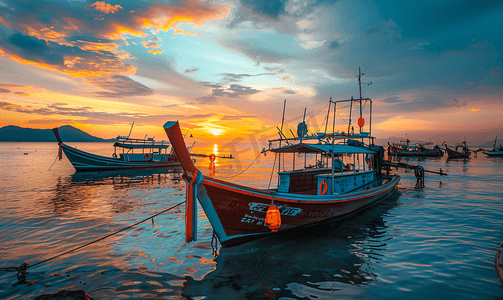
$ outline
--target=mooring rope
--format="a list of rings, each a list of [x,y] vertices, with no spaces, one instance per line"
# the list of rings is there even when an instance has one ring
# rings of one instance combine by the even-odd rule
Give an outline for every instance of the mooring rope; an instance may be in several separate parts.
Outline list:
[[[59,156],[59,154],[57,154],[55,159],[53,163],[51,165],[48,170],[50,171],[50,170],[54,164],[57,160]]]
[[[236,177],[242,174],[250,168],[257,160],[261,155],[264,152],[260,151],[262,152],[259,152],[258,156],[251,162],[249,166],[239,173],[231,176],[225,177],[220,177],[223,179],[228,179]]]
[[[18,272],[18,278],[20,281],[24,281],[25,275],[27,269],[42,264],[72,252],[76,251],[105,239],[131,228],[148,220],[153,218],[170,210],[180,206],[187,201],[182,201],[182,202],[142,220],[135,223],[131,225],[114,232],[108,235],[73,249],[44,260],[32,265],[26,264],[28,263],[24,263],[19,267],[6,267],[0,268],[0,271]]]

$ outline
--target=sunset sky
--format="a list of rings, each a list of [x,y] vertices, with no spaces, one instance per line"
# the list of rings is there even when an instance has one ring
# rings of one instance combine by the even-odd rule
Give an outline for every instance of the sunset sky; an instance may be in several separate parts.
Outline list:
[[[373,99],[373,134],[379,138],[394,136],[453,143],[466,138],[468,145],[492,141],[497,134],[503,140],[503,75],[502,66],[503,36],[503,1],[326,1],[322,0],[142,1],[116,1],[0,0],[0,127],[8,125],[45,129],[69,124],[98,137],[109,138],[129,133],[129,123],[136,122],[132,136],[166,139],[162,126],[166,121],[177,120],[199,140],[205,142],[223,142],[256,134],[277,136],[276,126],[280,126],[285,98],[287,127],[294,131],[305,110],[311,132],[317,132],[326,114],[328,99],[359,98],[357,74],[359,65],[366,75],[363,80],[363,96]],[[348,107],[338,107],[338,131],[347,131]]]

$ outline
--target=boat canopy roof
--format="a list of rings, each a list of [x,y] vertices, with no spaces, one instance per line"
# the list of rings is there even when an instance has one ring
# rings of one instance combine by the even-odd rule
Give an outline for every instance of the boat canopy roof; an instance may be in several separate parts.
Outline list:
[[[354,153],[375,154],[376,152],[365,147],[361,147],[348,145],[334,144],[335,145],[327,144],[310,144],[301,143],[293,145],[287,145],[280,148],[274,149],[269,150],[276,153],[332,153],[332,149],[334,154]]]
[[[115,144],[114,142],[114,147],[117,147],[129,149],[169,149],[167,148],[171,145],[167,144],[136,144],[122,143],[116,142]]]

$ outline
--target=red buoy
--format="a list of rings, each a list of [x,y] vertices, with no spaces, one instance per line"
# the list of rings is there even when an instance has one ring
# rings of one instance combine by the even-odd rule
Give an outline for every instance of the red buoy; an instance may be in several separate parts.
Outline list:
[[[359,127],[363,127],[364,125],[364,119],[363,118],[359,118],[358,121],[358,125]]]
[[[275,205],[271,205],[268,209],[266,213],[265,223],[268,225],[269,229],[271,229],[271,232],[276,232],[279,230],[277,230],[281,225],[281,219],[280,212],[276,206]]]

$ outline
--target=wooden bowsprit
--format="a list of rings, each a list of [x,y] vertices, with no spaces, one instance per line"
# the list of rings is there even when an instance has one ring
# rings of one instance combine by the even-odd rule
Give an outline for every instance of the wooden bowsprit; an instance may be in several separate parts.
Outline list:
[[[417,180],[415,188],[423,188],[424,186],[424,173],[426,172],[440,175],[441,176],[447,176],[448,174],[444,172],[441,168],[438,172],[436,171],[425,170],[421,165],[414,165],[403,163],[396,163],[384,160],[382,163],[383,169],[387,169],[386,170],[389,175],[389,171],[391,167],[395,167],[396,169],[401,168],[407,169],[414,170],[415,176]]]

